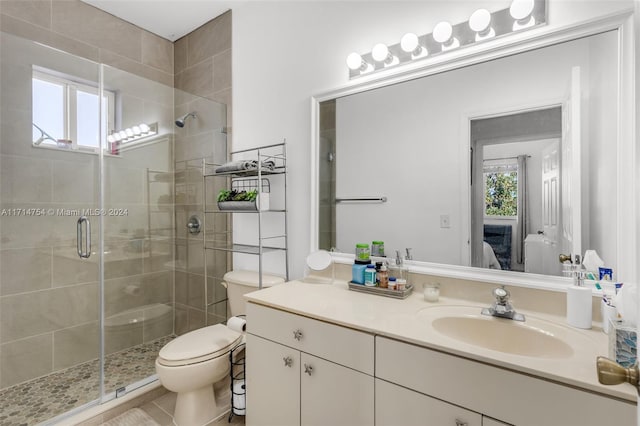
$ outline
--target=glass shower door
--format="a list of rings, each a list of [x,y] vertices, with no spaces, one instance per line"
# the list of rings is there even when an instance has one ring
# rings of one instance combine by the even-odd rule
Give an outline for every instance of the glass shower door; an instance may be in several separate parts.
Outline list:
[[[100,363],[100,255],[98,248],[100,229],[97,213],[99,206],[99,90],[99,67],[96,63],[4,33],[0,33],[0,316],[0,424],[36,424],[98,399],[100,395],[101,372]]]
[[[107,122],[107,151],[104,156],[104,299],[105,396],[115,391],[128,392],[152,380],[155,373],[155,360],[159,351],[174,335],[174,262],[174,140],[173,88],[103,64],[103,95],[115,99],[115,118]]]

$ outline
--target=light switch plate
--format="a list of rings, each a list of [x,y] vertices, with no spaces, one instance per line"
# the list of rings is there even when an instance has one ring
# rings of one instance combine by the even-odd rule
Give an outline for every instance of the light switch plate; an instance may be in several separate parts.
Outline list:
[[[440,215],[440,227],[443,228],[450,228],[450,219],[449,215]]]

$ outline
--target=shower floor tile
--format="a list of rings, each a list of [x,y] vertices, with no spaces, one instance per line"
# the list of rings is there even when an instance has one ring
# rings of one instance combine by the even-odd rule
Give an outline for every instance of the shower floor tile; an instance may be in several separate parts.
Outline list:
[[[34,425],[64,413],[74,408],[99,398],[99,361],[95,360],[36,379],[0,391],[0,426],[27,426]],[[105,356],[105,392],[110,393],[117,389],[155,374],[155,360],[160,349],[176,336],[168,336]]]

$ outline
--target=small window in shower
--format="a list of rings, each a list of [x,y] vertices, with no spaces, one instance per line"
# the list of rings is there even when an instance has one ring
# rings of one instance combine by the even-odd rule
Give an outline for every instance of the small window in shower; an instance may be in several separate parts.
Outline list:
[[[108,128],[115,128],[115,92],[104,90],[102,98],[102,106],[99,105],[99,87],[66,76],[34,70],[32,78],[32,144],[35,146],[93,152],[97,152],[100,138],[100,115],[101,111]]]

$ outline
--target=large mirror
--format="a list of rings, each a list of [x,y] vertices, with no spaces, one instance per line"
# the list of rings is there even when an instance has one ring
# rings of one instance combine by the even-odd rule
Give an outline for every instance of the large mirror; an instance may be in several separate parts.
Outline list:
[[[617,171],[619,83],[618,31],[614,30],[432,75],[323,101],[319,107],[318,204],[318,247],[352,253],[355,244],[383,240],[387,256],[411,247],[413,259],[427,262],[561,276],[560,254],[581,255],[588,249],[595,250],[609,267],[617,269]]]

